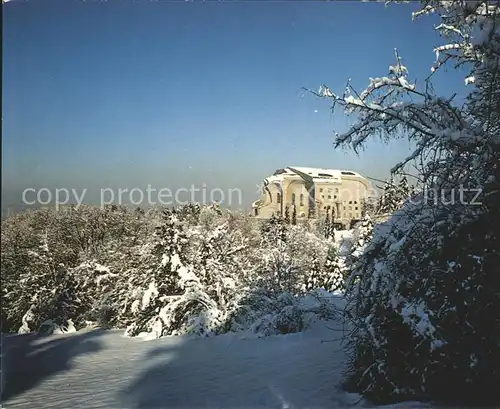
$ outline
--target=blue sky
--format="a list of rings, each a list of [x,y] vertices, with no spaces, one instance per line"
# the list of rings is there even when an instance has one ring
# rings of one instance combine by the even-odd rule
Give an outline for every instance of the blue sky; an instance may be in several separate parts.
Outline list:
[[[403,140],[386,146],[374,141],[360,157],[352,153],[333,149],[333,129],[345,130],[348,122],[342,115],[332,116],[327,102],[302,93],[301,87],[318,88],[323,82],[335,90],[342,90],[348,77],[358,89],[367,84],[368,78],[387,74],[389,65],[393,63],[393,48],[398,48],[413,77],[424,79],[435,57],[431,49],[441,41],[432,28],[433,18],[411,22],[411,14],[417,4],[386,6],[382,3],[293,1],[283,2],[151,2],[86,2],[13,0],[4,6],[3,85],[3,188],[11,191],[29,187],[104,188],[153,186],[175,188],[189,184],[216,186],[222,188],[239,187],[244,190],[246,204],[255,199],[255,184],[279,167],[290,165],[353,169],[369,176],[384,177],[391,166],[406,154],[409,145]],[[437,79],[437,87],[444,95],[463,85],[463,74],[452,72]]]

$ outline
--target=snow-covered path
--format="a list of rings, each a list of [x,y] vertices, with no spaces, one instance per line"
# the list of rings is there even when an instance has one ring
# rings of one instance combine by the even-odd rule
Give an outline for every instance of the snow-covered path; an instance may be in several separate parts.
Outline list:
[[[340,391],[337,386],[341,380],[344,357],[338,341],[332,341],[341,334],[326,328],[325,323],[317,322],[311,330],[302,333],[257,339],[246,339],[230,334],[207,339],[187,337],[175,337],[152,341],[125,338],[122,331],[93,331],[61,336],[52,336],[25,342],[9,355],[6,400],[3,404],[5,408],[87,408],[331,408],[365,404],[358,396]],[[330,328],[341,328],[339,324],[327,323]]]

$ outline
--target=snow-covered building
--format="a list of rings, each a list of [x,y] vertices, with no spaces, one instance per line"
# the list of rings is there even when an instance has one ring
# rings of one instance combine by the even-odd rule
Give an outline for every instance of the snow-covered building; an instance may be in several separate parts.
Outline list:
[[[268,218],[274,215],[284,215],[287,206],[290,213],[295,209],[297,218],[317,218],[328,214],[333,215],[336,222],[346,225],[361,218],[362,206],[363,201],[368,197],[371,191],[371,186],[367,179],[353,171],[318,168],[300,167],[292,166],[276,170],[273,175],[264,179],[261,198],[253,203],[253,216],[261,218]]]

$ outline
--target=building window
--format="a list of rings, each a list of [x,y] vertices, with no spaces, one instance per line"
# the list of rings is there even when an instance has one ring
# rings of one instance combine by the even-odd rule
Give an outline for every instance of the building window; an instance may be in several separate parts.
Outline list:
[[[300,206],[301,206],[305,205],[303,203],[304,195],[302,194],[300,194]]]
[[[358,210],[358,206],[357,207],[356,205],[355,210]]]
[[[338,187],[337,189],[336,187],[335,192],[338,193],[339,191]]]
[[[281,194],[279,193],[277,193],[277,203],[280,204],[281,204]]]
[[[292,193],[291,199],[292,205],[295,205],[296,196],[295,193]]]
[[[349,206],[349,210],[352,210],[352,206]]]
[[[337,197],[338,196],[334,195],[334,199],[337,199]]]
[[[330,199],[332,198],[331,195],[328,195],[328,199],[332,200]]]
[[[349,213],[349,218],[352,218],[352,213]]]
[[[343,210],[346,210],[346,207],[344,205]]]
[[[319,192],[322,193],[323,192],[323,188],[319,188]]]
[[[352,201],[349,201],[349,204],[352,204]]]
[[[357,201],[354,201],[354,204],[357,204]]]

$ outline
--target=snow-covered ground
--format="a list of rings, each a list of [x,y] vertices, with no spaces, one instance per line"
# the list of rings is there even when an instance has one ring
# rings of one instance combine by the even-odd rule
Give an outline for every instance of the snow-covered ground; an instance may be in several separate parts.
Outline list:
[[[4,408],[86,408],[304,408],[367,407],[373,406],[356,395],[343,392],[339,387],[341,381],[345,358],[339,339],[342,334],[342,325],[338,322],[318,322],[305,332],[261,338],[249,338],[236,334],[228,334],[210,338],[201,338],[181,336],[148,341],[138,338],[125,338],[122,331],[93,330],[63,335],[40,337],[21,335],[4,339],[4,346],[9,355],[6,367],[7,379]],[[415,403],[409,402],[399,407],[417,407]]]

